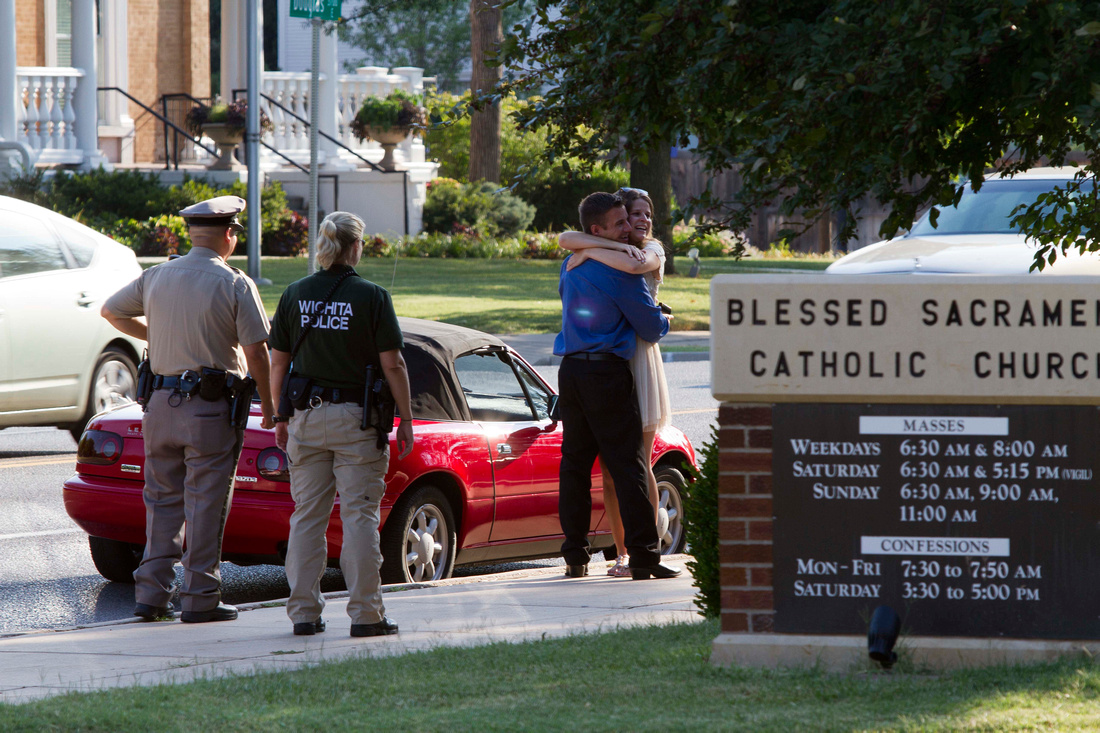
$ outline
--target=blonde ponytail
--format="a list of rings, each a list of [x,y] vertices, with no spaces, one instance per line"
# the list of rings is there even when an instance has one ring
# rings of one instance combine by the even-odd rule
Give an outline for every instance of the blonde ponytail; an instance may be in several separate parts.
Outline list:
[[[318,227],[318,236],[316,241],[317,263],[321,269],[328,269],[334,264],[348,258],[362,238],[364,227],[364,223],[360,217],[348,212],[336,211],[327,215]]]

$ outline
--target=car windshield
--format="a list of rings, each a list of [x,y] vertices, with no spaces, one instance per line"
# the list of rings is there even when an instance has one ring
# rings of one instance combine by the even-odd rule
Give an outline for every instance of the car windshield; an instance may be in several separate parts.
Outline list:
[[[1015,206],[1031,204],[1039,194],[1049,191],[1058,186],[1065,186],[1068,180],[1034,179],[986,181],[978,193],[967,187],[957,207],[938,207],[939,213],[935,228],[931,225],[927,213],[911,230],[910,236],[977,234],[1011,234],[1020,231],[1011,225],[1011,214]]]

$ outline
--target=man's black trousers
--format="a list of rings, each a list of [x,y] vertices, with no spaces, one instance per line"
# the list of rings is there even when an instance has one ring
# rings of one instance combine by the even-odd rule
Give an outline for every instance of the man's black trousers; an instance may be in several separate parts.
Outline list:
[[[560,467],[559,516],[565,539],[561,551],[567,565],[587,564],[590,558],[588,538],[591,518],[591,473],[597,454],[613,479],[625,532],[626,549],[631,558],[631,565],[641,567],[656,565],[660,560],[653,507],[648,496],[646,462],[649,457],[643,455],[641,422],[634,380],[627,360],[589,361],[565,356],[559,371],[559,406],[563,429],[562,458]]]

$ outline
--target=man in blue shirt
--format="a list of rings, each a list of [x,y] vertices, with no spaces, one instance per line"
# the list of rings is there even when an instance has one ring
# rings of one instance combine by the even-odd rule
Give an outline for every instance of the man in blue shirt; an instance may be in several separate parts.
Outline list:
[[[636,336],[654,343],[666,334],[670,324],[654,301],[642,276],[621,272],[592,259],[571,270],[563,262],[559,286],[563,309],[562,330],[555,339],[554,353],[563,357],[559,373],[559,410],[564,429],[559,484],[559,516],[565,539],[561,548],[570,578],[587,575],[590,556],[588,538],[591,516],[591,472],[597,454],[612,476],[619,504],[633,579],[676,577],[682,571],[661,564],[653,509],[648,496],[646,469],[639,404],[629,362],[635,350]],[[625,243],[629,239],[629,226],[626,207],[617,195],[597,192],[585,198],[578,209],[584,232]]]

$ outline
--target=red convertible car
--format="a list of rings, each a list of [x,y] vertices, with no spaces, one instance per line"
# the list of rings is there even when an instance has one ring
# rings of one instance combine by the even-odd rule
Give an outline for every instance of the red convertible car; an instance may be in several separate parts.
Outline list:
[[[405,460],[391,459],[382,506],[383,582],[395,583],[448,578],[456,565],[548,557],[559,554],[562,539],[558,517],[558,477],[562,429],[549,415],[556,395],[531,365],[498,338],[475,330],[423,320],[401,319],[413,395],[415,448]],[[144,546],[145,511],[142,498],[144,456],[140,406],[130,403],[95,416],[78,444],[77,473],[63,485],[67,514],[88,533],[92,557],[99,572],[110,581],[131,582]],[[261,429],[257,402],[247,428],[223,544],[223,559],[242,564],[283,564],[292,508],[286,455],[275,446],[273,431]],[[661,549],[666,554],[680,551],[684,544],[682,493],[687,485],[683,464],[695,465],[694,449],[684,434],[671,426],[658,434],[652,459],[659,485]],[[593,474],[592,547],[613,558],[615,551],[602,500],[600,473],[597,466]],[[330,563],[336,564],[342,543],[338,506],[333,511],[327,538]]]

